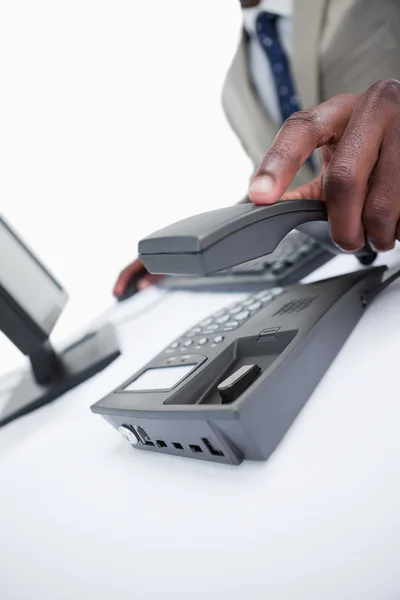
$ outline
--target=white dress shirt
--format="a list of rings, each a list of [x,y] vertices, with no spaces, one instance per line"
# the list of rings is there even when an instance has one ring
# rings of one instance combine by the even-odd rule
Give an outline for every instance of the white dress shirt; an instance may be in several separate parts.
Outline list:
[[[267,113],[277,125],[281,125],[281,115],[274,80],[269,61],[257,37],[255,28],[257,15],[262,11],[266,11],[281,16],[277,24],[279,37],[290,63],[292,55],[292,26],[293,0],[263,0],[255,7],[242,9],[244,27],[250,36],[248,50],[249,70],[251,79],[261,103]]]

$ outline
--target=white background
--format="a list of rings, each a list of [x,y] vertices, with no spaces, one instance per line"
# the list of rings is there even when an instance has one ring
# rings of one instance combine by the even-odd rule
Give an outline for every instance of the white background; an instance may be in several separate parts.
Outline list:
[[[134,258],[140,237],[187,214],[234,203],[245,194],[252,167],[225,120],[220,101],[222,82],[236,47],[240,26],[240,9],[238,0],[150,0],[68,0],[11,0],[0,3],[0,211],[36,251],[69,291],[72,301],[53,334],[56,341],[111,303],[111,290],[118,272]],[[0,371],[7,370],[24,359],[0,333]]]
[[[90,412],[90,405],[136,370],[181,331],[228,301],[220,295],[208,300],[188,294],[170,295],[150,312],[121,328],[122,355],[110,368],[52,404],[3,429],[0,441],[0,600],[241,600],[396,600],[400,597],[399,438],[400,406],[398,395],[399,284],[391,286],[368,310],[274,456],[266,463],[246,463],[236,468],[133,451],[108,424]],[[24,1],[4,0],[0,5],[0,209],[66,285],[73,298],[55,333],[60,340],[112,302],[110,292],[118,270],[135,256],[138,238],[156,228],[189,213],[236,202],[246,190],[252,167],[225,121],[220,106],[220,88],[237,40],[241,20],[237,0]],[[5,339],[0,341],[0,372],[22,360]],[[137,306],[158,296],[153,288],[131,301]],[[179,320],[170,318],[179,307]]]

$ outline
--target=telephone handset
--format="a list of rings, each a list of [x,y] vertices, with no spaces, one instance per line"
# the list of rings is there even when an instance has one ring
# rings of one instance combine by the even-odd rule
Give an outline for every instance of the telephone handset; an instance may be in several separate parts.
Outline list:
[[[330,251],[337,254],[341,252],[330,238],[328,229],[326,207],[322,201],[302,200],[281,201],[273,205],[265,206],[256,206],[252,204],[237,205],[207,212],[184,219],[162,229],[141,240],[139,244],[139,255],[146,268],[152,273],[159,273],[175,275],[207,275],[262,256],[272,253],[281,241],[291,230],[298,228],[317,241]],[[357,256],[367,256],[374,253],[369,247],[365,247]]]

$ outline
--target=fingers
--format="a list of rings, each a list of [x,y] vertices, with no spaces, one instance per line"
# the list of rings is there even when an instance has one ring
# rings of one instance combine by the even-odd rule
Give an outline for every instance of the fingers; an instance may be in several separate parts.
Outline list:
[[[139,259],[137,259],[125,268],[120,274],[114,287],[113,294],[117,297],[123,294],[127,285],[132,277],[138,273],[142,272],[147,273],[142,263]]]
[[[334,152],[334,145],[326,146],[319,148],[322,156],[323,164],[321,172],[318,176],[308,183],[291,190],[285,192],[281,199],[284,200],[300,200],[304,199],[313,200],[319,200],[323,199],[323,175]]]
[[[393,144],[382,154],[384,140],[387,130],[392,130],[394,115],[398,119],[399,103],[396,110],[385,99],[379,84],[374,84],[357,102],[352,115],[326,171],[324,177],[324,199],[327,205],[328,216],[332,238],[341,249],[354,252],[365,245],[365,234],[378,244],[382,243],[386,247],[393,242],[398,218],[397,212],[394,222],[389,225],[389,220],[393,219],[393,208],[390,204],[389,180],[393,181],[394,165],[388,168],[388,153],[393,151]],[[373,188],[369,190],[370,181],[374,181]],[[399,147],[398,137],[395,146]]]
[[[125,268],[120,274],[114,287],[113,294],[117,297],[122,295],[133,276],[137,275],[139,273],[143,273],[143,275],[137,283],[138,290],[143,290],[156,282],[164,276],[160,275],[153,275],[148,273],[140,260],[137,259]]]
[[[257,204],[267,204],[276,202],[280,199],[293,179],[298,170],[316,148],[333,143],[341,137],[351,116],[357,97],[349,94],[342,94],[308,110],[295,113],[286,121],[277,136],[272,146],[254,175],[249,191],[250,199]]]
[[[165,276],[161,275],[146,274],[139,281],[137,286],[139,290],[143,290],[152,285],[164,277]]]
[[[303,199],[314,200],[318,200],[322,199],[323,192],[322,191],[323,183],[323,179],[322,174],[315,179],[308,183],[291,190],[284,193],[281,199],[284,200],[299,200]]]
[[[399,125],[383,140],[378,161],[373,173],[363,213],[363,222],[368,240],[376,251],[387,251],[394,247],[396,239],[399,239],[400,227],[399,223],[400,215],[400,153],[399,149],[400,131]]]

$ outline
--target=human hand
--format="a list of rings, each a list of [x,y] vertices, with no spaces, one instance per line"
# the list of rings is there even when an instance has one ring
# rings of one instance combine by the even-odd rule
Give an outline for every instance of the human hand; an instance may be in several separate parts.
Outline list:
[[[133,277],[140,275],[137,285],[138,290],[142,290],[151,285],[161,278],[163,275],[153,275],[148,273],[140,259],[137,259],[120,272],[113,291],[114,296],[118,297],[123,295],[129,283]]]
[[[363,95],[342,94],[311,108],[293,114],[283,125],[272,146],[254,175],[249,190],[249,197],[256,204],[272,204],[281,199],[317,199],[326,201],[331,237],[342,250],[354,252],[363,247],[367,239],[376,251],[390,250],[400,236],[400,82],[391,78],[374,83]],[[321,149],[323,160],[322,172],[311,182],[291,191],[286,191],[297,171],[317,147]]]

